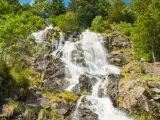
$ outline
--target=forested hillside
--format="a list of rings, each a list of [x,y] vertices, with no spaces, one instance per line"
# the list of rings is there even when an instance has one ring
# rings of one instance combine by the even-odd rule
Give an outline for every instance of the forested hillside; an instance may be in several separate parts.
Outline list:
[[[126,79],[136,78],[141,76],[146,78],[144,67],[141,63],[132,63],[136,61],[146,62],[149,65],[160,61],[160,0],[132,0],[131,3],[126,3],[122,0],[70,0],[68,6],[65,5],[63,0],[36,0],[32,5],[28,4],[21,5],[18,0],[0,0],[0,101],[2,101],[0,105],[0,113],[0,119],[18,120],[20,119],[12,117],[14,109],[18,109],[18,105],[22,105],[27,113],[31,112],[30,109],[26,109],[25,97],[31,92],[30,88],[36,88],[48,97],[54,96],[53,101],[64,103],[69,103],[71,109],[77,100],[82,94],[86,94],[88,90],[84,89],[80,96],[70,93],[63,90],[51,89],[47,87],[42,89],[47,78],[45,74],[52,76],[51,73],[47,73],[47,70],[37,70],[36,62],[42,57],[45,62],[46,58],[46,55],[49,62],[47,67],[53,65],[56,69],[52,71],[57,71],[60,69],[55,67],[54,62],[60,67],[64,66],[59,62],[55,56],[50,57],[50,48],[54,49],[48,45],[60,38],[61,36],[60,31],[64,36],[64,38],[68,38],[72,33],[76,33],[74,40],[74,42],[78,40],[77,34],[79,34],[87,29],[94,32],[99,33],[110,38],[113,34],[123,37],[128,40],[130,45],[127,44],[127,49],[122,50],[128,58],[131,57],[125,65],[129,63],[141,67],[137,69],[141,72],[136,74],[137,71],[133,68],[134,73],[127,73],[129,67],[120,65],[117,62],[116,65],[124,69],[123,78]],[[59,119],[53,109],[44,108],[42,107],[40,112],[34,111],[39,120],[64,120],[69,120],[69,114],[65,115],[63,113],[64,118]],[[46,30],[45,37],[47,42],[45,44],[47,47],[37,44],[32,34],[33,33],[43,29],[48,25],[53,25],[54,31]],[[148,114],[152,117],[148,118],[146,116],[147,112],[143,112],[137,115],[137,120],[158,120],[160,117],[157,112],[160,112],[160,108],[156,108],[157,114]],[[2,105],[8,105],[7,112],[3,109]],[[128,110],[130,115],[136,118],[133,112]],[[159,75],[155,77],[156,81],[160,82]],[[35,120],[27,117],[23,120]],[[152,80],[151,75],[146,79]],[[128,52],[133,52],[133,54],[129,56]],[[138,117],[144,114],[144,118]],[[124,41],[119,40],[117,44]],[[113,44],[107,48],[114,46]],[[108,52],[112,52],[108,48]],[[115,62],[119,61],[116,58]],[[117,36],[116,39],[120,39]],[[50,94],[52,90],[53,94]],[[91,120],[90,118],[85,120]],[[121,100],[117,98],[120,102]]]

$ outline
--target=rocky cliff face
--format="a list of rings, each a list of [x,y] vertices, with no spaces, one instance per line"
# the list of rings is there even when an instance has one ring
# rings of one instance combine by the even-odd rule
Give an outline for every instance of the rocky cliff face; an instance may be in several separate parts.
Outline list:
[[[27,89],[20,88],[17,94],[14,90],[8,98],[3,97],[4,92],[0,89],[0,119],[15,120],[70,120],[75,118],[72,118],[76,108],[76,103],[81,95],[90,95],[92,92],[92,86],[96,83],[97,79],[102,77],[97,75],[96,77],[89,74],[81,75],[79,78],[79,84],[72,88],[71,93],[65,91],[66,87],[69,84],[64,79],[66,74],[64,64],[61,60],[51,55],[52,51],[55,51],[60,43],[59,39],[60,37],[59,31],[55,29],[49,29],[44,32],[43,37],[44,41],[35,45],[36,51],[33,58],[28,62],[29,67],[33,67],[36,73],[40,75],[40,78],[38,82],[38,86],[32,86]],[[127,37],[123,36],[115,31],[113,33],[108,35],[104,35],[104,42],[107,49],[110,54],[108,58],[110,63],[119,66],[122,70],[121,75],[110,74],[108,77],[109,80],[107,93],[112,101],[114,106],[128,113],[132,116],[137,120],[160,120],[160,76],[159,63],[149,63],[137,61],[132,61],[134,60],[133,56],[134,54],[131,41]],[[98,115],[93,112],[89,109],[83,106],[85,104],[91,104],[91,102],[84,98],[82,100],[82,105],[78,109],[78,116],[80,120],[98,120]],[[69,33],[71,37],[69,39],[75,41],[79,39],[79,33]],[[98,96],[104,96],[104,89],[99,89]],[[5,78],[0,77],[0,88],[4,84]],[[36,41],[34,37],[31,38]]]
[[[112,75],[109,76],[110,82],[109,80],[108,89],[108,94],[112,101],[115,107],[117,107],[122,110],[127,112],[137,120],[159,120],[160,118],[160,103],[159,105],[160,96],[159,98],[160,92],[160,67],[158,62],[156,63],[149,63],[142,61],[135,61],[133,57],[134,53],[132,48],[132,44],[129,39],[127,39],[121,35],[119,35],[116,33],[109,36],[108,37],[109,41],[107,42],[108,46],[107,46],[111,54],[110,58],[109,59],[111,63],[121,67],[121,75],[118,76]]]
[[[60,32],[55,29],[46,29],[46,30],[41,37],[43,38],[43,41],[39,42],[35,44],[33,45],[36,52],[35,53],[28,63],[29,67],[30,67],[34,68],[35,72],[40,76],[40,78],[37,84],[39,86],[32,86],[27,89],[25,89],[21,88],[18,94],[13,92],[12,95],[12,99],[9,95],[9,97],[5,99],[1,97],[0,96],[1,101],[0,108],[0,119],[4,119],[7,118],[7,120],[43,120],[69,120],[71,115],[75,109],[76,102],[79,97],[77,95],[67,92],[64,91],[66,87],[67,84],[64,79],[65,75],[65,70],[64,63],[59,59],[51,55],[52,51],[56,50],[58,46],[60,43]],[[3,80],[5,79],[0,77],[0,87]],[[31,37],[32,41],[36,41],[36,40],[33,35]],[[29,48],[32,49],[34,48]],[[2,95],[4,94],[3,92]]]

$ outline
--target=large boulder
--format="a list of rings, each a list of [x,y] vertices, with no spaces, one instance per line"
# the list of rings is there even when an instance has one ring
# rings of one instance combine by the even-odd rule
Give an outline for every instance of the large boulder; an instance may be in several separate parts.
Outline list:
[[[79,120],[98,120],[98,115],[89,109],[87,108],[80,108],[79,111]]]
[[[56,113],[57,117],[62,119],[62,120],[66,118],[67,116],[68,118],[71,117],[71,112],[72,114],[75,109],[75,105],[68,104],[64,103],[61,103],[63,104],[59,104],[57,107],[57,109]]]
[[[92,90],[92,84],[90,78],[86,75],[81,75],[79,78],[79,86],[81,90],[81,91],[86,90],[89,92],[93,91]]]
[[[160,91],[160,88],[157,87],[160,86],[160,84],[158,83],[155,85],[154,85],[150,83],[144,82],[140,80],[129,80],[127,81],[121,82],[119,86],[119,95],[117,100],[118,104],[119,107],[124,110],[128,111],[131,115],[135,115],[136,114],[141,116],[145,114],[151,115],[153,118],[158,119],[160,114],[160,109],[159,111],[158,103],[155,101],[160,98],[154,96],[158,96]],[[156,86],[157,85],[159,86]]]
[[[92,106],[92,102],[91,101],[86,98],[88,97],[83,96],[85,97],[80,98],[80,101],[78,102],[80,102],[76,109],[76,110],[73,116],[74,118],[71,119],[76,120],[98,120],[98,116],[95,112],[94,114],[94,111],[90,110],[89,107],[91,104]]]
[[[46,81],[47,82],[41,81],[41,87],[44,88],[48,88],[56,90],[61,91],[65,88],[67,84],[65,80],[64,81],[65,73],[65,67],[62,61],[59,59],[58,58],[54,59],[53,58],[52,56],[38,56],[35,61],[35,68],[37,72],[43,73],[45,74],[44,78]]]

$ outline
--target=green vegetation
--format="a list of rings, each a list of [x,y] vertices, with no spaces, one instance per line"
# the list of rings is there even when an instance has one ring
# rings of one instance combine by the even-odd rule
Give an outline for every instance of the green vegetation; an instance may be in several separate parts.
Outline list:
[[[107,29],[109,28],[109,24],[108,21],[103,20],[103,17],[101,16],[96,16],[94,20],[92,22],[91,28],[89,28],[93,31],[98,32],[103,32]]]
[[[41,109],[38,115],[38,119],[36,120],[42,120],[46,118],[49,118],[50,120],[54,119],[55,120],[60,120],[56,115],[56,111],[53,107],[53,109]]]
[[[54,93],[52,92],[48,92],[48,90],[43,93],[53,102],[66,103],[72,104],[76,102],[78,99],[80,97],[67,91],[59,93],[58,92]]]
[[[136,120],[156,120],[151,116],[153,115],[147,114],[142,114],[144,115],[140,114],[142,115],[135,115],[134,118]]]
[[[63,14],[58,16],[52,20],[50,17],[50,19],[51,23],[53,20],[53,24],[54,22],[56,26],[60,28],[63,32],[71,32],[79,30],[78,29],[77,25],[78,27],[77,16],[76,17],[75,13],[69,12],[65,14]]]
[[[52,3],[47,0],[35,0],[35,2],[32,6],[28,4],[22,5],[16,0],[0,0],[0,78],[3,78],[2,84],[0,80],[0,91],[2,91],[3,95],[0,99],[4,98],[11,97],[14,93],[18,95],[21,89],[28,90],[32,86],[39,88],[41,87],[40,83],[45,83],[45,71],[41,73],[36,73],[32,65],[34,61],[33,57],[35,53],[40,54],[45,51],[45,57],[48,57],[49,51],[47,47],[39,50],[35,49],[36,42],[32,37],[28,37],[31,33],[42,29],[49,24],[53,24],[56,31],[52,36],[47,30],[44,37],[48,37],[51,43],[59,38],[57,33],[61,30],[64,33],[68,33],[76,31],[82,31],[85,29],[89,29],[92,31],[109,35],[113,35],[113,30],[118,35],[124,36],[133,43],[134,55],[131,50],[125,49],[113,52],[123,52],[127,56],[135,56],[127,59],[127,64],[124,68],[123,76],[122,80],[138,78],[145,81],[145,80],[160,81],[160,76],[147,76],[144,65],[138,61],[142,59],[148,62],[153,62],[160,61],[160,0],[132,0],[130,7],[122,0],[70,0],[68,7],[65,7],[63,0],[52,0]],[[68,92],[53,93],[54,90],[47,90],[43,92],[51,101],[56,102],[74,104],[80,96],[78,96]],[[6,106],[10,112],[6,111],[6,115],[7,117],[13,114],[14,109],[18,109],[19,103],[11,100]],[[51,110],[45,109],[41,109],[39,116],[39,120],[43,119],[44,116],[52,117],[51,112],[56,113]],[[38,111],[31,108],[27,108],[24,115],[35,118],[33,114]],[[135,116],[136,120],[151,119],[153,117],[140,116]],[[87,90],[83,90],[82,94],[88,94]],[[79,40],[75,36],[74,41]],[[122,103],[121,98],[117,102]],[[53,56],[52,59],[56,60],[57,58]]]

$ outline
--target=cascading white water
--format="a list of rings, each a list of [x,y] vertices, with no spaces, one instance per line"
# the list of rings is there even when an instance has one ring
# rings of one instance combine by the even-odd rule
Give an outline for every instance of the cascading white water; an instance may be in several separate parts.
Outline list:
[[[77,83],[78,85],[80,75],[84,75],[85,74],[90,76],[94,76],[96,78],[96,82],[92,88],[92,92],[91,95],[82,95],[78,101],[77,104],[77,108],[75,111],[74,115],[72,116],[72,120],[79,120],[78,113],[78,109],[81,105],[82,106],[88,109],[89,109],[98,115],[98,120],[132,120],[132,118],[127,117],[127,115],[113,107],[111,100],[107,97],[106,96],[107,89],[106,88],[108,82],[107,77],[110,74],[120,74],[120,70],[116,67],[112,65],[110,65],[107,61],[107,55],[108,55],[103,46],[101,43],[103,41],[103,37],[100,35],[92,32],[86,31],[85,33],[84,31],[80,37],[80,40],[75,42],[71,41],[65,41],[64,43],[64,38],[61,32],[60,35],[60,39],[57,43],[57,50],[53,51],[52,55],[58,57],[65,63],[66,71],[66,76],[65,80],[69,82],[69,86],[65,89],[70,91]],[[49,29],[54,29],[52,28],[54,27],[50,26],[46,28],[47,29],[31,34],[34,36],[38,43],[43,42],[44,38],[43,37],[45,32]],[[99,89],[103,89],[103,96],[99,97],[98,96]],[[88,105],[88,102],[85,103],[81,101],[85,98],[88,101],[90,101]],[[61,53],[63,54],[61,57]]]
[[[101,120],[132,120],[132,118],[127,117],[125,113],[119,111],[115,108],[113,106],[111,100],[107,97],[105,97],[106,92],[102,98],[98,97],[98,92],[100,88],[104,88],[104,92],[106,91],[107,77],[110,74],[120,74],[120,70],[116,67],[112,65],[110,65],[107,61],[107,55],[108,55],[103,46],[101,43],[103,38],[102,36],[92,32],[86,31],[87,32],[83,32],[80,38],[80,40],[75,42],[67,41],[61,46],[58,47],[60,48],[52,53],[52,54],[58,57],[59,55],[58,53],[62,52],[64,54],[61,58],[61,60],[65,63],[66,71],[66,79],[69,83],[69,87],[66,89],[70,91],[77,83],[78,85],[80,75],[85,74],[96,75],[94,76],[98,75],[102,76],[106,78],[105,80],[97,76],[97,80],[92,89],[92,93],[91,95],[87,95],[81,96],[82,97],[78,100],[77,107],[77,108],[74,115],[73,120],[78,120],[78,108],[81,104],[84,107],[89,109],[98,115],[98,119]],[[80,101],[84,98],[91,102],[91,104],[83,103]]]

